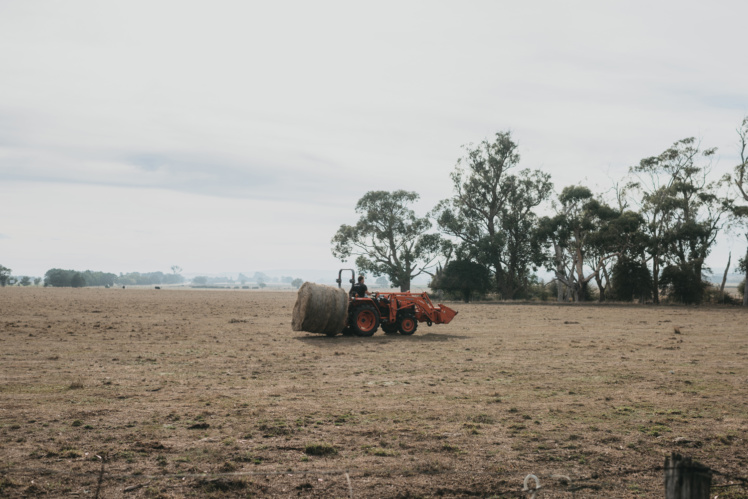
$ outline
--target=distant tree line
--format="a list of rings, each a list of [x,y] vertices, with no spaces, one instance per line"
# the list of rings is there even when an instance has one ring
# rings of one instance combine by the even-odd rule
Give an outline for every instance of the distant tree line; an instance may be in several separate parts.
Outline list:
[[[298,280],[290,276],[271,277],[264,273],[256,271],[251,278],[242,273],[238,275],[237,279],[243,285],[249,282],[260,284],[279,283],[290,284],[295,286],[294,282]],[[209,279],[224,279],[224,282],[226,278],[206,278]],[[233,281],[231,278],[229,282]]]
[[[114,274],[87,270],[85,271],[67,270],[56,268],[46,271],[44,278],[44,286],[63,287],[105,286],[112,286],[117,276]]]
[[[180,274],[169,274],[158,271],[156,272],[141,273],[135,272],[124,274],[120,274],[115,280],[115,284],[120,285],[139,285],[180,284],[185,281],[184,277]]]
[[[660,297],[679,303],[701,303],[710,292],[705,263],[721,230],[732,228],[745,236],[748,247],[748,116],[738,130],[741,163],[730,174],[712,179],[712,162],[716,149],[703,147],[693,138],[680,139],[657,156],[647,157],[629,168],[629,174],[606,193],[596,193],[585,185],[570,185],[555,194],[550,175],[539,170],[519,169],[520,156],[510,132],[497,133],[493,140],[467,146],[451,175],[454,196],[438,203],[432,211],[420,218],[410,207],[420,196],[411,191],[374,191],[364,194],[354,209],[361,216],[355,225],[342,225],[332,239],[332,255],[344,261],[354,257],[360,271],[388,277],[391,283],[407,291],[413,278],[424,273],[432,276],[430,286],[467,300],[490,292],[507,300],[554,296],[558,301],[615,300],[660,302]],[[548,285],[538,282],[536,272],[543,267],[554,276]],[[748,278],[748,250],[737,266]],[[744,306],[748,306],[744,280],[740,287]],[[718,295],[726,301],[723,281]]]
[[[81,271],[53,268],[46,272],[44,278],[44,286],[61,287],[107,286],[122,285],[145,285],[178,284],[184,282],[184,278],[179,274],[166,274],[162,272],[157,272],[141,273],[135,272],[117,275],[115,274],[89,270]]]
[[[69,269],[52,268],[47,271],[43,279],[43,285],[49,287],[75,287],[98,286],[103,287],[137,285],[167,285],[182,284],[187,280],[180,274],[182,267],[172,266],[172,273],[165,273],[160,271],[143,273],[136,272],[116,274],[89,270],[82,271]],[[255,272],[254,276],[250,278],[240,273],[238,279],[243,285],[250,281],[263,288],[269,283],[283,283],[298,288],[304,283],[302,279],[285,276],[272,278],[261,272]],[[41,285],[42,278],[32,278],[28,276],[15,277],[11,275],[12,270],[0,265],[0,286],[12,285],[27,286],[32,284]],[[192,284],[198,286],[212,286],[229,283],[234,283],[234,279],[223,277],[196,276],[192,280]]]
[[[7,285],[12,284],[12,277],[11,275],[12,269],[0,265],[0,286],[4,287]]]
[[[38,286],[42,279],[40,277],[20,276],[13,276],[11,273],[12,269],[0,265],[0,287],[11,286],[15,285],[20,286],[30,286],[32,283]]]

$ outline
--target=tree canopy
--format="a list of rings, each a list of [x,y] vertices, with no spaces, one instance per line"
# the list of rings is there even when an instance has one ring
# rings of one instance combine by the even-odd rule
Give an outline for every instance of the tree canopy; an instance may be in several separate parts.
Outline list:
[[[536,170],[525,169],[515,173],[520,157],[510,132],[501,132],[496,134],[493,141],[484,140],[476,146],[465,146],[465,155],[459,159],[456,167],[451,175],[454,193],[453,197],[438,204],[434,212],[440,228],[458,241],[457,252],[458,258],[474,261],[488,268],[493,275],[496,290],[502,298],[509,299],[525,297],[533,270],[542,260],[540,248],[535,242],[534,233],[537,217],[534,211],[536,207],[549,198],[552,192],[552,185],[549,174]]]
[[[391,191],[369,191],[356,203],[355,212],[361,216],[355,225],[341,225],[332,240],[332,252],[335,257],[345,261],[352,257],[356,256],[356,264],[360,272],[387,276],[392,284],[405,291],[410,289],[411,280],[433,268],[443,246],[442,239],[439,234],[427,232],[432,228],[429,217],[418,217],[409,206],[420,198],[417,193],[403,190]]]
[[[716,148],[702,149],[692,136],[678,141],[659,155],[642,159],[639,164],[629,169],[635,180],[629,185],[641,196],[640,211],[646,222],[644,227],[647,240],[645,246],[645,259],[650,261],[654,301],[659,302],[657,289],[669,293],[680,301],[697,304],[702,298],[701,291],[693,292],[693,286],[703,291],[705,285],[702,275],[704,264],[726,219],[730,204],[720,191],[720,184],[709,179],[711,167],[710,160],[716,152]],[[666,276],[666,282],[659,282],[661,276]]]
[[[4,287],[5,286],[9,283],[11,276],[12,269],[0,265],[0,286]]]
[[[705,261],[730,215],[735,224],[743,224],[748,242],[748,116],[739,129],[741,162],[723,182],[711,179],[711,162],[717,149],[703,148],[693,137],[677,141],[658,155],[645,158],[630,168],[628,177],[615,184],[609,192],[596,193],[586,185],[567,185],[552,202],[553,190],[550,175],[540,170],[519,169],[520,156],[510,131],[496,133],[493,138],[466,146],[451,175],[453,197],[440,201],[427,217],[417,217],[410,207],[419,197],[409,190],[367,192],[354,207],[360,217],[356,225],[341,225],[332,240],[332,254],[344,261],[355,256],[359,271],[387,277],[393,285],[409,290],[411,279],[424,272],[432,275],[432,288],[457,292],[458,282],[468,297],[472,289],[483,290],[479,266],[489,277],[489,289],[502,299],[518,299],[548,295],[535,273],[542,265],[552,273],[558,301],[582,301],[595,295],[601,300],[655,300],[664,295],[670,300],[696,304],[706,296]],[[736,194],[731,198],[724,189],[728,179]],[[441,234],[431,232],[431,219],[435,220]],[[431,270],[437,262],[442,271],[436,277]]]

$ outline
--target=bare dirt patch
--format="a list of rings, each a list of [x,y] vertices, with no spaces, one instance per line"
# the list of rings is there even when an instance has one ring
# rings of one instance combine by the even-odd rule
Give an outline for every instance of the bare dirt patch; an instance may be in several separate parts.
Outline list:
[[[540,476],[548,497],[578,497],[661,497],[663,457],[676,450],[732,477],[746,477],[748,419],[748,313],[736,308],[450,304],[460,312],[452,324],[420,329],[414,336],[330,337],[293,332],[290,320],[296,294],[242,291],[1,288],[0,305],[0,496],[19,497],[24,495],[125,497],[347,497],[352,488],[355,497],[522,497],[522,481],[529,472]],[[747,497],[745,487],[714,488],[721,497]],[[716,485],[728,485],[729,478],[716,476]]]

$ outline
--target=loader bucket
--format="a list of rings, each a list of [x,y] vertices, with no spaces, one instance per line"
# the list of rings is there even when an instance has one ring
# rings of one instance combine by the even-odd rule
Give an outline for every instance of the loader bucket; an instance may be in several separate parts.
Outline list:
[[[437,323],[447,324],[456,316],[458,312],[442,304],[439,304],[437,310],[438,314],[438,318]]]

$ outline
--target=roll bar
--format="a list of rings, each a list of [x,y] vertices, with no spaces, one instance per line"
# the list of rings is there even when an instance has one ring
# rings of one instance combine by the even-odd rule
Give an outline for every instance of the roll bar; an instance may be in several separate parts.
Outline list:
[[[355,282],[355,270],[353,269],[341,269],[340,268],[338,277],[336,280],[337,283],[339,288],[342,288],[342,273],[345,271],[350,271],[351,273],[351,279],[349,280],[350,284],[354,284]]]

